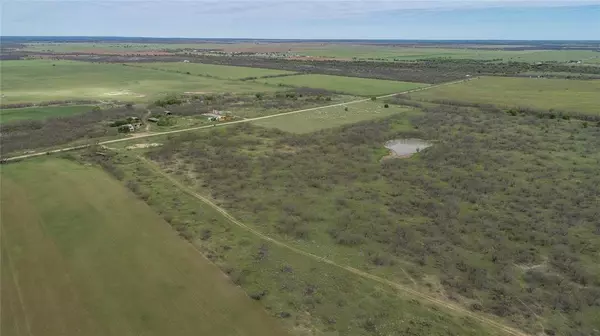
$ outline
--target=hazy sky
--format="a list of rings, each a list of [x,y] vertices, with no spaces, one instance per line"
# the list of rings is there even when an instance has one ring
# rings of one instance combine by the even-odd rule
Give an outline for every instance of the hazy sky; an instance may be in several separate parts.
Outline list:
[[[192,37],[301,38],[340,38],[401,39],[581,39],[600,40],[600,0],[565,1],[529,0],[430,1],[376,0],[308,0],[300,1],[278,0],[219,0],[174,1],[156,0],[133,1],[111,0],[44,0],[1,0],[1,35],[35,35]]]

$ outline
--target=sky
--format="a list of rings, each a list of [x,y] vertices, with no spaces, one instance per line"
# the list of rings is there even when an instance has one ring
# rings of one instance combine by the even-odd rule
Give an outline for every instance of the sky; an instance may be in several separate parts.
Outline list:
[[[558,40],[600,40],[600,0],[481,0],[477,1],[431,0],[258,0],[132,0],[0,0],[0,35],[7,36],[129,36],[162,37],[219,38],[328,39],[427,39]]]

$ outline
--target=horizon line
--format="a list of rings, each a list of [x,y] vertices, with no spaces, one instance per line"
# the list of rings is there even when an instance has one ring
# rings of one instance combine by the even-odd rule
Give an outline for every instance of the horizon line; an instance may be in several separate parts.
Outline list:
[[[437,39],[433,38],[422,39],[400,38],[273,38],[251,37],[186,37],[172,36],[168,37],[160,36],[136,36],[102,35],[0,35],[0,40],[6,38],[93,38],[120,38],[124,39],[128,38],[133,39],[162,39],[201,40],[247,40],[270,41],[435,41],[474,41],[478,42],[497,41],[508,42],[519,41],[552,42],[570,42],[574,41],[595,42],[600,42],[600,39],[481,39],[441,38]]]

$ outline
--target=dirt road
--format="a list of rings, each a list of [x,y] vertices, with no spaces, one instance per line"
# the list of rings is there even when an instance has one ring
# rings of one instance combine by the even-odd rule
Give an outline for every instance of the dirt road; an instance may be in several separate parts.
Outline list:
[[[250,226],[241,222],[231,215],[224,209],[217,205],[209,199],[199,194],[190,188],[186,187],[180,182],[165,172],[153,162],[139,155],[138,158],[149,166],[148,167],[168,180],[180,190],[210,206],[217,211],[234,224],[264,240],[302,255],[313,259],[345,270],[357,276],[372,280],[382,284],[390,286],[403,293],[427,303],[435,305],[444,309],[453,311],[471,318],[511,336],[531,336],[521,331],[504,324],[482,314],[478,314],[458,305],[418,291],[409,287],[349,266],[339,264],[333,261],[317,255],[302,250],[264,234]]]
[[[135,134],[130,137],[99,142],[98,145],[104,145],[123,142],[164,135],[173,134],[217,127],[249,122],[266,119],[279,117],[294,114],[307,112],[332,107],[349,105],[369,101],[371,98],[366,98],[347,102],[327,105],[304,109],[276,114],[240,120],[211,125],[193,127],[184,129],[161,132],[151,133]],[[88,147],[91,145],[79,145],[41,152],[27,154],[5,158],[2,158],[4,162],[16,161],[46,155],[70,151]],[[385,95],[377,97],[379,99],[391,97],[400,94],[404,94],[426,90],[442,86],[450,85],[472,80],[479,78],[473,77],[468,79],[438,84],[402,92]]]

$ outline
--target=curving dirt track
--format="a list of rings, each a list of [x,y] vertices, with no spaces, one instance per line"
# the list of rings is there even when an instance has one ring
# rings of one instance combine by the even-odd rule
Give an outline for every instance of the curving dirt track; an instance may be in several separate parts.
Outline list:
[[[257,236],[262,239],[291,251],[345,270],[355,275],[389,286],[406,294],[422,301],[469,317],[479,322],[490,326],[508,335],[515,336],[532,336],[526,333],[481,314],[475,313],[461,306],[418,291],[398,283],[346,265],[342,265],[325,258],[302,250],[266,235],[250,226],[241,222],[231,215],[224,209],[220,207],[209,199],[190,189],[168,174],[155,164],[142,156],[137,157],[149,166],[153,170],[168,180],[179,189],[191,196],[205,203],[220,213],[232,223]]]

